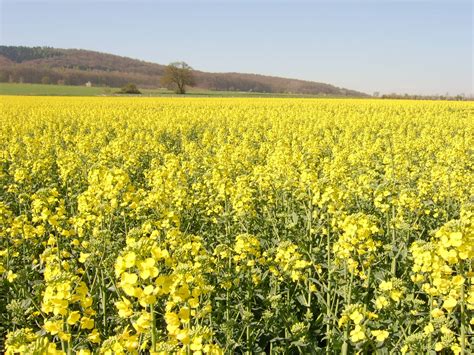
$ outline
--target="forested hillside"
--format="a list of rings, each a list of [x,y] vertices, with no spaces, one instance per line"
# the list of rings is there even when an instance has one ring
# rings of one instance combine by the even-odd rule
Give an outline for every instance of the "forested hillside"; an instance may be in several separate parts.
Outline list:
[[[13,82],[74,85],[83,85],[88,82],[95,86],[103,86],[118,87],[132,82],[143,88],[157,88],[161,86],[160,81],[165,65],[109,54],[79,49],[61,49],[45,47],[0,46],[0,82]],[[338,96],[364,96],[365,94],[323,83],[253,74],[229,73],[210,73],[194,70],[197,86],[204,89],[230,91],[247,91],[273,93],[287,93]]]

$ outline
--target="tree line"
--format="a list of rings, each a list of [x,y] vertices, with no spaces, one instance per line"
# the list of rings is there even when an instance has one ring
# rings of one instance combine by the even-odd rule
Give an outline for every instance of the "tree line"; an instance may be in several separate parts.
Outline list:
[[[474,99],[469,97],[463,94],[451,95],[448,92],[444,95],[429,95],[407,94],[409,93],[402,94],[398,94],[394,93],[381,95],[374,93],[373,97],[378,97],[382,99],[395,99],[400,100],[404,99],[413,100],[438,100],[461,101],[466,101]]]

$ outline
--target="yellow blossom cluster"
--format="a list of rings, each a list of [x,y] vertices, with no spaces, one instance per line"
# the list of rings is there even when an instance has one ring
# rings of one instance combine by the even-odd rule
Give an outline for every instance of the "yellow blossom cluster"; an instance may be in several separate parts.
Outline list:
[[[370,336],[374,338],[378,342],[383,342],[389,336],[389,332],[387,330],[379,329],[372,329],[369,331],[368,327],[371,321],[378,318],[377,314],[366,310],[364,306],[360,304],[349,304],[344,310],[338,322],[338,327],[345,327],[349,334],[350,340],[354,343],[364,341]]]
[[[435,350],[440,351],[445,348],[450,348],[455,353],[460,353],[462,349],[460,343],[466,339],[457,340],[454,336],[455,332],[465,335],[468,324],[474,325],[474,274],[472,270],[472,261],[474,257],[474,210],[473,205],[467,205],[461,211],[459,219],[451,220],[440,227],[434,234],[430,241],[426,242],[417,241],[413,243],[411,250],[414,261],[413,273],[411,279],[420,286],[422,291],[430,297],[430,314],[432,319],[436,320],[436,328],[431,321],[424,328],[425,333],[431,336],[437,335],[438,340],[435,345]],[[451,320],[459,317],[460,323],[456,324]]]
[[[311,266],[311,262],[307,261],[305,257],[298,251],[298,246],[292,243],[284,242],[277,247],[274,257],[273,254],[269,259],[275,264],[270,267],[270,271],[281,279],[284,275],[288,277],[293,281],[297,281],[304,278],[304,272],[307,267]]]
[[[373,238],[381,232],[374,219],[369,216],[362,214],[355,214],[347,217],[343,220],[340,227],[342,232],[338,239],[334,244],[333,249],[337,262],[346,264],[349,272],[365,279],[367,270],[377,257],[377,248],[381,246],[381,241]]]

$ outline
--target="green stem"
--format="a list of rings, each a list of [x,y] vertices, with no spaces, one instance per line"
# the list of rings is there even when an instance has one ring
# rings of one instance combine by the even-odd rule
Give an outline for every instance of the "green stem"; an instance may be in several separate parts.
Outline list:
[[[107,326],[107,321],[106,302],[106,291],[105,293],[106,288],[104,278],[103,272],[101,270],[102,288],[101,286],[102,296],[102,302],[103,318],[103,322],[104,332]]]
[[[461,301],[461,312],[460,316],[461,328],[461,355],[467,354],[466,353],[466,329],[465,325],[466,321],[465,312],[465,303],[464,299],[465,295],[464,286],[464,282],[461,286],[461,295],[460,293]],[[461,274],[464,278],[464,265],[462,261],[461,264]]]
[[[396,245],[396,229],[394,224],[395,216],[395,207],[396,206],[392,205],[392,217],[390,222],[392,225],[392,245],[393,257],[391,265],[391,274],[396,277],[396,273],[397,259],[398,254],[395,253],[396,249],[395,247]]]
[[[347,324],[344,333],[344,341],[342,349],[342,354],[347,355],[348,351],[349,328],[349,324]],[[346,305],[351,303],[352,292],[352,288],[354,273],[350,273],[350,279],[348,289],[346,292]],[[345,280],[347,284],[347,276],[345,276]],[[346,271],[347,270],[347,266],[346,265],[345,270]]]
[[[371,276],[372,268],[369,266],[367,274],[367,294],[365,304],[365,308],[367,309],[369,305],[371,296],[370,293],[370,286]]]
[[[348,343],[347,341],[349,333],[349,324],[346,324],[346,326],[344,332],[344,342],[342,346],[341,353],[341,354],[346,355],[348,354]]]
[[[329,353],[331,349],[331,327],[330,323],[331,311],[330,307],[331,301],[331,261],[330,242],[330,238],[329,227],[328,225],[327,238],[327,265],[328,273],[327,286],[326,301],[327,305],[326,310],[326,353]]]
[[[154,309],[154,305],[153,303],[150,307],[152,319],[152,331],[151,335],[152,345],[152,350],[155,351],[156,351],[156,341],[157,343],[156,336],[156,322]]]
[[[67,344],[67,354],[70,355],[72,354],[71,341],[68,341]],[[70,333],[70,328],[69,324],[66,324],[66,330],[69,335]]]
[[[430,294],[429,298],[430,306],[430,315],[429,313],[430,323],[431,323],[433,319],[432,315],[433,305],[433,298],[431,294]],[[430,352],[432,348],[432,335],[430,332],[428,339],[428,348]],[[432,284],[431,282],[430,280],[430,284]]]
[[[250,354],[251,354],[250,347],[251,349],[250,338],[250,329],[248,325],[246,327],[246,336],[247,348],[247,352],[245,353]]]

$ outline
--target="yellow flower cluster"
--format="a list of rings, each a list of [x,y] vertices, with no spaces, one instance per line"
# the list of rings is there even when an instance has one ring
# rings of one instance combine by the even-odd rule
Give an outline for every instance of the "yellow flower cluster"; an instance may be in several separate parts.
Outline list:
[[[5,344],[6,346],[6,355],[23,354],[36,354],[59,355],[65,354],[63,351],[58,349],[55,343],[51,343],[47,338],[41,338],[36,334],[35,334],[31,328],[24,328],[9,333],[6,338]]]
[[[381,233],[373,217],[362,214],[356,214],[345,217],[340,227],[342,232],[338,239],[334,244],[333,249],[337,262],[345,264],[350,272],[365,280],[366,276],[367,270],[377,257],[377,249],[383,243],[373,237]]]
[[[369,311],[366,311],[364,306],[359,304],[349,304],[344,310],[338,322],[339,327],[346,327],[347,331],[350,328],[349,334],[351,342],[356,343],[364,341],[370,336],[378,342],[384,342],[390,334],[387,330],[379,329],[374,329],[369,331],[368,326],[371,320],[378,318],[377,314]]]
[[[131,237],[127,239],[127,246],[118,257],[115,264],[115,275],[119,280],[118,285],[125,295],[115,303],[119,317],[129,319],[130,323],[119,338],[115,337],[112,345],[111,339],[107,343],[107,347],[111,346],[114,352],[133,349],[139,351],[138,337],[146,335],[152,338],[152,351],[161,351],[175,349],[172,351],[185,351],[189,349],[196,351],[210,348],[214,349],[214,345],[208,343],[213,333],[198,326],[200,318],[205,318],[212,309],[209,303],[203,302],[202,298],[212,289],[207,282],[206,275],[209,271],[210,259],[203,247],[201,238],[193,235],[185,235],[175,228],[164,233],[158,230],[148,231],[150,227],[146,225],[140,238]],[[158,339],[155,328],[163,320],[166,325],[166,335]],[[163,306],[164,312],[161,320],[155,318],[155,311]],[[135,333],[130,333],[127,329],[130,325]]]
[[[67,344],[66,348],[70,348],[71,333],[75,333],[75,330],[80,330],[82,334],[85,334],[88,341],[95,344],[100,343],[101,339],[99,331],[95,327],[95,322],[94,317],[97,313],[93,308],[93,299],[85,282],[81,280],[80,276],[73,273],[70,263],[67,261],[59,259],[57,253],[59,249],[55,241],[50,236],[48,243],[50,247],[45,250],[41,257],[44,264],[44,280],[46,287],[44,291],[41,306],[41,310],[47,317],[42,328],[50,334],[57,337],[63,342]],[[68,253],[64,251],[61,255],[66,256]]]
[[[298,252],[298,246],[289,242],[283,242],[277,247],[275,255],[269,259],[275,264],[270,267],[270,271],[280,279],[283,279],[283,275],[287,276],[293,281],[298,281],[304,278],[304,270],[313,264],[306,260],[300,252]]]
[[[436,322],[436,330],[431,321],[424,329],[425,333],[431,335],[437,332],[439,341],[436,343],[435,350],[440,351],[445,348],[449,348],[456,353],[460,353],[461,347],[454,337],[455,332],[461,333],[460,328],[465,327],[468,321],[467,314],[471,315],[469,323],[474,325],[474,274],[471,269],[474,256],[474,210],[473,205],[466,205],[461,211],[459,219],[449,221],[437,230],[429,242],[415,241],[411,247],[414,262],[412,280],[421,286],[422,291],[430,297],[431,306],[430,315]],[[450,319],[461,318],[461,323],[456,326]]]

